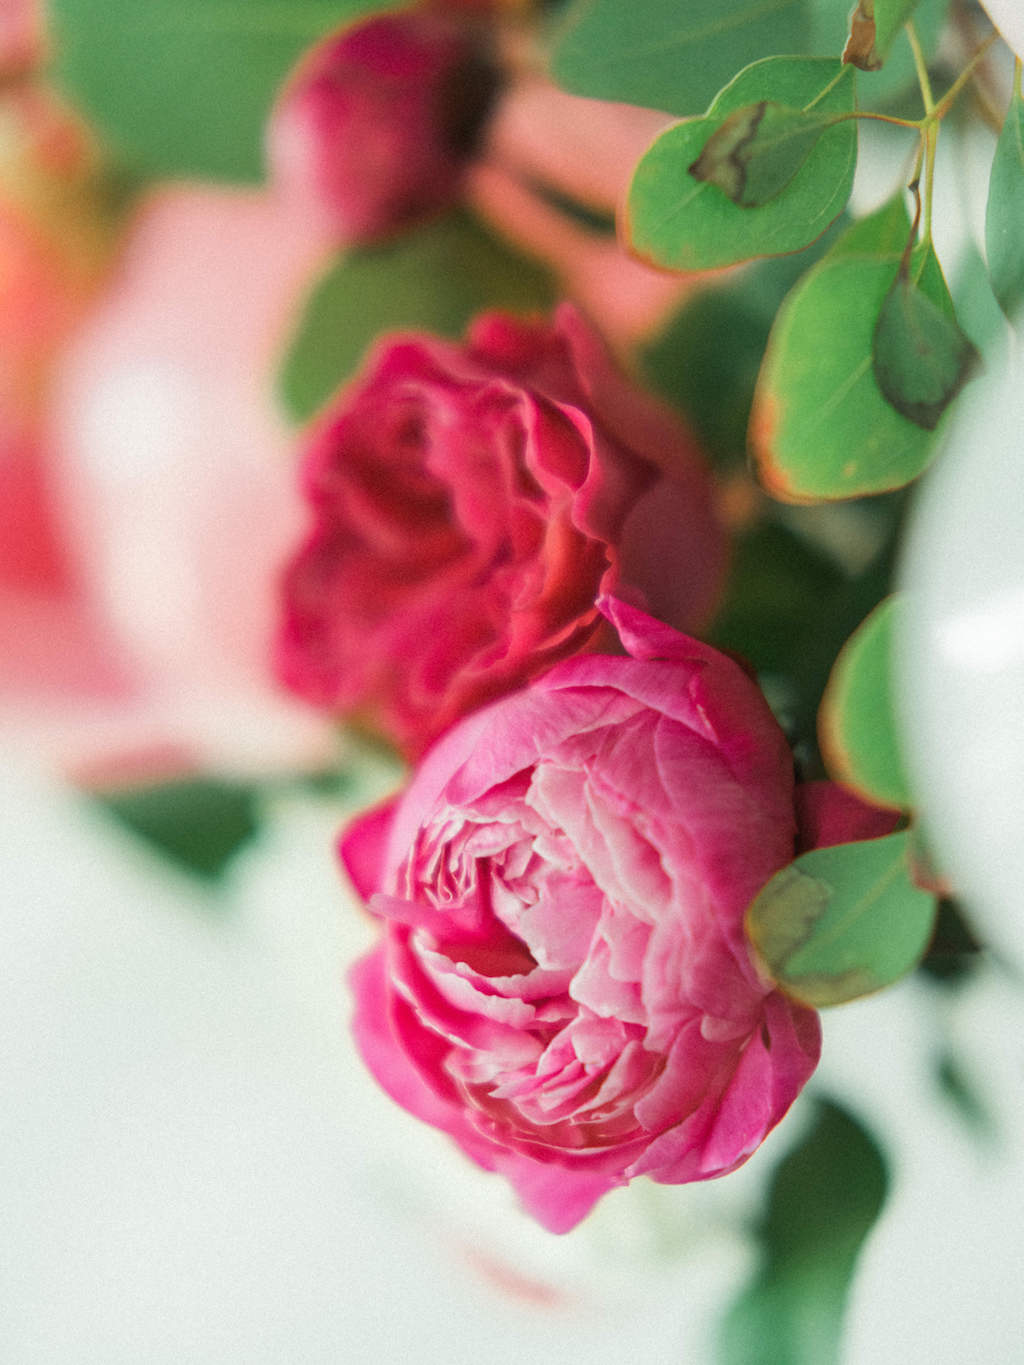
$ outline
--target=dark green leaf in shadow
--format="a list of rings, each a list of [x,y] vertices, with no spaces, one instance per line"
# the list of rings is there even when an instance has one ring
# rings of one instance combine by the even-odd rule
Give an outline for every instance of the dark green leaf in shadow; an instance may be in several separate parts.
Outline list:
[[[824,696],[819,721],[822,748],[832,774],[870,802],[892,808],[907,808],[911,803],[908,783],[901,756],[893,700],[892,661],[894,634],[897,630],[902,598],[894,595],[878,606],[849,639],[837,659]]]
[[[220,875],[235,852],[254,834],[257,828],[258,798],[255,789],[244,784],[216,779],[194,778],[151,786],[127,788],[98,793],[94,797],[117,820],[172,861],[197,876],[212,879]]]
[[[285,354],[278,382],[286,410],[298,421],[306,421],[357,368],[368,346],[381,334],[397,330],[424,329],[452,338],[460,336],[469,320],[488,307],[526,313],[548,310],[555,298],[553,282],[544,270],[511,251],[465,213],[455,213],[381,246],[352,251],[335,259],[315,286],[307,300]]]
[[[935,1069],[935,1078],[940,1093],[970,1130],[979,1138],[990,1139],[995,1135],[995,1126],[992,1115],[966,1072],[952,1052],[947,1050],[938,1057]]]
[[[1024,302],[1024,100],[1018,75],[994,155],[990,175],[985,228],[987,261],[993,292],[1007,316],[1020,322]]]
[[[884,397],[899,413],[927,431],[934,430],[944,412],[962,388],[980,358],[975,347],[957,323],[916,284],[909,272],[899,271],[881,305],[873,336],[872,359],[875,378]]]
[[[735,541],[724,602],[707,635],[711,643],[745,658],[758,673],[785,674],[804,650],[809,636],[817,630],[819,613],[843,578],[835,564],[778,523],[762,520]]]
[[[981,945],[967,922],[962,907],[954,900],[944,897],[939,900],[935,930],[927,952],[920,965],[920,972],[933,983],[944,988],[956,988],[968,979],[981,960]]]
[[[802,1142],[779,1163],[772,1177],[765,1213],[757,1230],[762,1259],[760,1268],[726,1315],[719,1338],[718,1365],[836,1365],[840,1357],[844,1311],[858,1256],[884,1205],[888,1184],[886,1164],[875,1142],[852,1117],[833,1103],[819,1102],[816,1122]]]
[[[842,211],[852,189],[858,136],[851,120],[826,128],[785,187],[757,209],[741,207],[725,196],[717,186],[696,180],[689,172],[708,142],[733,113],[764,100],[802,111],[812,105],[817,116],[851,112],[854,106],[854,69],[825,58],[775,58],[758,61],[744,70],[717,96],[706,116],[671,126],[656,139],[636,167],[628,194],[623,223],[624,235],[634,253],[656,265],[683,271],[705,270],[757,257],[783,254],[801,249],[818,237]]]
[[[747,913],[747,933],[765,969],[787,994],[807,1005],[822,1007],[843,1003],[891,985],[915,966],[926,949],[934,927],[936,900],[913,882],[908,852],[909,834],[905,831],[880,838],[808,851],[774,876],[756,897]]]

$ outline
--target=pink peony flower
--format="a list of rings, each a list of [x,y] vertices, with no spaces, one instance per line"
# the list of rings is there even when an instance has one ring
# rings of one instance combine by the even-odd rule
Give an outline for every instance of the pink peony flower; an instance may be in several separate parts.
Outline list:
[[[710,478],[691,439],[662,408],[626,382],[580,317],[566,305],[553,325],[527,324],[496,314],[478,320],[465,347],[428,337],[393,338],[377,349],[364,376],[326,411],[312,434],[304,465],[305,493],[313,509],[314,527],[286,572],[278,670],[288,686],[315,703],[360,716],[415,755],[455,719],[588,644],[602,620],[594,602],[600,590],[635,597],[668,622],[696,629],[715,602],[724,569],[725,540],[712,511]]]
[[[359,819],[342,837],[341,854],[351,878],[381,922],[382,943],[355,967],[356,1037],[366,1062],[385,1089],[410,1112],[449,1133],[475,1162],[510,1179],[528,1211],[553,1232],[573,1228],[602,1194],[642,1173],[667,1184],[717,1177],[744,1163],[784,1114],[819,1060],[820,1035],[817,1014],[790,1001],[757,973],[744,939],[743,914],[760,887],[795,855],[797,835],[792,759],[785,739],[756,686],[735,662],[617,600],[604,605],[631,657],[581,656],[563,663],[527,688],[465,719],[433,748],[398,801]],[[841,803],[832,806],[822,783],[807,804],[837,833]]]
[[[455,201],[499,80],[489,50],[489,26],[432,9],[379,16],[347,28],[316,46],[301,62],[273,114],[268,132],[270,166],[275,180],[289,196],[304,202],[322,217],[339,243],[374,241]]]

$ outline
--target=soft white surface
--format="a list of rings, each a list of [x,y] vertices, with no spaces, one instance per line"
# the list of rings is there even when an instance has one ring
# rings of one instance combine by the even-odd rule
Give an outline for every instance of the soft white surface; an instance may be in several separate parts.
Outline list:
[[[1019,55],[1024,54],[1024,7],[1019,0],[981,0],[983,6],[1009,46]]]
[[[851,1292],[841,1365],[902,1365],[906,1362],[952,1365],[983,1361],[1008,1365],[1020,1360],[1024,1329],[1024,1301],[1019,1290],[1024,1269],[1024,996],[1020,984],[990,963],[954,998],[917,980],[825,1014],[825,1052],[816,1083],[856,1112],[883,1143],[892,1172],[889,1199],[864,1248]],[[992,1119],[991,1138],[980,1138],[940,1092],[932,1069],[947,1046]]]
[[[225,908],[170,877],[72,801],[20,772],[0,775],[0,864],[4,869],[0,943],[6,984],[0,998],[4,1233],[0,1245],[3,1358],[24,1365],[335,1365],[345,1361],[521,1364],[528,1359],[615,1365],[627,1358],[667,1365],[709,1359],[708,1335],[720,1306],[749,1264],[749,1246],[732,1226],[742,1183],[717,1206],[706,1191],[629,1190],[575,1235],[554,1239],[521,1216],[503,1182],[474,1171],[443,1138],[404,1115],[367,1079],[348,1042],[338,962],[358,952],[364,935],[333,870],[328,850],[338,816],[313,802],[282,803],[268,841],[240,859]]]
[[[906,628],[897,662],[900,678],[899,702],[912,781],[942,865],[969,906],[986,940],[1024,967],[1024,839],[1020,836],[1024,802],[1024,485],[1020,474],[1024,445],[1024,367],[1019,356],[966,391],[942,454],[920,488],[908,536],[902,575],[907,591]]]

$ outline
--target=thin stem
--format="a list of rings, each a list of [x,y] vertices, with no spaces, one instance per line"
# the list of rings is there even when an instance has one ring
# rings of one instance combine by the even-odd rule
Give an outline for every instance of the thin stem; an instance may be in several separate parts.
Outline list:
[[[808,112],[831,92],[847,74],[848,70],[850,69],[847,65],[843,65],[833,79],[807,104],[802,108],[802,112]]]
[[[938,121],[931,121],[924,132],[924,207],[921,240],[926,243],[931,241],[931,231],[935,164],[939,127]]]
[[[989,49],[998,38],[998,34],[992,33],[981,45],[942,98],[931,110],[929,117],[938,120],[943,118],[964,87],[972,77]]]
[[[857,119],[879,121],[915,131],[921,131],[924,125],[925,120],[911,120],[872,111],[857,110],[837,116],[837,121],[844,119]]]
[[[1024,61],[1019,57],[1015,59],[1014,78],[1014,94],[1018,100],[1024,99],[1024,93],[1022,93],[1022,71],[1024,71]]]
[[[916,70],[925,110],[926,117],[931,117],[934,110],[934,99],[926,61],[912,20],[908,19],[905,24],[905,31],[911,46]]]

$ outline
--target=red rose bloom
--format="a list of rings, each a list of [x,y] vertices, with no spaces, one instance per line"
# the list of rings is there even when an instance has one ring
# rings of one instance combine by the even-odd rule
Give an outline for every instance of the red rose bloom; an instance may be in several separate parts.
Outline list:
[[[724,564],[724,537],[713,515],[709,477],[690,438],[668,413],[625,381],[575,311],[566,305],[552,324],[528,324],[497,314],[478,319],[465,346],[419,336],[392,338],[379,345],[362,377],[327,409],[312,432],[303,467],[305,493],[313,511],[313,528],[286,572],[278,670],[286,684],[317,705],[360,716],[414,756],[455,719],[589,644],[601,621],[594,601],[602,591],[632,598],[675,626],[694,628],[705,618],[717,594]]]

